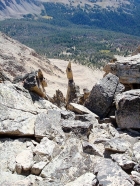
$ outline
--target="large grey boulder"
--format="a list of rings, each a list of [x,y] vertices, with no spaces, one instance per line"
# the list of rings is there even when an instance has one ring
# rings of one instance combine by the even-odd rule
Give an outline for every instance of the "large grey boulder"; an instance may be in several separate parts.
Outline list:
[[[23,136],[33,136],[34,134],[35,121],[36,121],[37,114],[44,111],[47,112],[47,110],[51,108],[56,108],[57,110],[57,107],[49,102],[49,101],[41,99],[37,96],[36,98],[34,94],[31,94],[19,84],[17,85],[13,85],[13,84],[9,82],[4,82],[6,83],[0,83],[0,134],[8,135]]]
[[[116,116],[116,120],[118,127],[123,128],[121,129],[128,128],[135,128],[140,129],[140,89],[135,89],[137,90],[133,90],[127,91],[117,95],[115,101],[116,99],[116,109],[117,107]]]
[[[115,63],[109,63],[104,67],[104,71],[107,73],[111,73],[118,76],[120,80],[121,83],[124,84],[140,84],[140,75],[139,71],[140,65],[140,54],[138,54],[138,55],[126,57],[122,57],[114,62]]]
[[[28,135],[34,135],[34,124],[36,117],[36,115],[37,113],[32,101],[29,94],[26,91],[24,93],[18,89],[10,83],[6,82],[8,83],[3,84],[2,82],[0,85],[0,134],[17,135],[23,136]],[[27,93],[27,97],[24,95]]]
[[[98,163],[96,165],[94,169],[94,174],[98,175],[97,176],[98,182],[99,180],[99,185],[108,186],[122,186],[126,185],[128,186],[132,186],[136,185],[134,183],[128,174],[123,171],[117,164],[117,163],[114,162],[110,159],[100,159]]]
[[[113,102],[115,92],[117,87],[119,83],[119,78],[116,76],[110,73],[102,79],[93,87],[89,97],[87,101],[85,102],[85,106],[90,110],[102,118],[106,116],[109,112]]]

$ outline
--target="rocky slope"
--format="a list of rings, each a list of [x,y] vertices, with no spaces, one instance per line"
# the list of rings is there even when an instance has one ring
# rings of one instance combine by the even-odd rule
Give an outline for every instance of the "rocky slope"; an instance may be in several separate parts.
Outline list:
[[[78,186],[97,186],[101,185],[108,186],[138,186],[140,183],[140,169],[139,165],[140,161],[140,132],[133,130],[122,130],[119,128],[115,128],[108,118],[101,121],[96,119],[99,117],[87,109],[83,106],[77,104],[71,103],[73,107],[73,111],[62,109],[57,107],[48,101],[39,97],[30,91],[30,93],[20,84],[13,84],[7,80],[0,84],[0,151],[0,185],[19,186],[19,185],[28,186],[32,185],[35,186]]]
[[[53,0],[18,0],[20,1],[12,0],[2,0],[0,3],[0,18],[3,19],[12,17],[13,18],[20,18],[24,16],[22,15],[33,14],[40,15],[41,13],[41,11],[45,10],[44,8],[44,4],[42,3],[52,3],[56,4],[56,3],[65,5],[71,7],[80,7],[84,8],[88,7],[87,10],[97,8],[112,10],[117,10],[117,8],[121,8],[124,7],[125,9],[125,11],[130,11],[126,9],[131,6],[132,8],[135,4],[136,3],[131,0],[124,0],[126,1],[118,0],[120,1],[113,0],[109,1],[103,0],[102,1],[98,0],[94,1],[84,0],[79,0],[75,1],[69,0],[57,0],[59,1]]]
[[[125,87],[119,81],[118,77],[110,73],[93,86],[89,99],[85,106],[74,103],[69,104],[69,111],[64,108],[59,108],[55,105],[24,88],[22,83],[15,84],[9,81],[17,74],[29,72],[31,67],[35,69],[40,67],[43,72],[50,76],[59,78],[55,73],[65,73],[55,66],[51,65],[49,61],[41,58],[31,49],[6,36],[1,33],[0,45],[1,51],[0,55],[1,57],[1,71],[8,76],[4,81],[0,81],[0,173],[0,186],[32,186],[86,186],[140,186],[140,180],[140,113],[140,89],[123,92]],[[114,109],[115,103],[117,108],[116,117],[117,124],[115,121]],[[114,104],[114,97],[116,100]]]
[[[18,76],[22,76],[31,71],[41,69],[44,75],[47,80],[48,86],[46,89],[46,91],[49,96],[53,96],[53,95],[57,89],[59,89],[64,93],[62,94],[66,95],[67,89],[67,84],[66,69],[68,62],[66,61],[61,60],[53,59],[48,60],[47,58],[39,56],[34,50],[28,47],[9,37],[2,33],[0,33],[0,67],[8,78],[9,77],[12,81],[14,77]],[[81,92],[83,88],[87,88],[91,91],[93,84],[95,84],[98,80],[102,78],[103,74],[103,72],[99,70],[93,70],[87,67],[77,64],[72,63],[72,68],[75,82],[79,87],[80,85],[81,90]],[[84,78],[83,75],[83,71],[84,73]]]

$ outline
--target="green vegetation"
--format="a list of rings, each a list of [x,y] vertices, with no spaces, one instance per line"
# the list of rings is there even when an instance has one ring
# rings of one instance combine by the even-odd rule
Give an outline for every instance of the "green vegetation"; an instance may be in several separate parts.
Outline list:
[[[31,15],[26,15],[23,19],[17,20],[12,19],[6,20],[0,22],[0,30],[13,38],[18,40],[22,43],[34,49],[39,53],[48,57],[49,58],[58,58],[68,60],[72,60],[83,64],[92,65],[99,67],[103,66],[107,62],[108,62],[116,55],[127,55],[131,53],[140,43],[140,37],[126,34],[120,32],[108,31],[108,28],[104,29],[100,29],[96,26],[104,27],[98,23],[99,24],[93,24],[90,19],[93,18],[93,14],[88,14],[79,8],[73,15],[74,9],[70,9],[59,4],[55,5],[51,3],[46,5],[47,16],[45,12],[42,12],[42,16],[38,18]],[[103,23],[107,25],[111,20],[106,21],[108,12],[104,12],[104,19]],[[95,16],[103,20],[101,16],[100,12]],[[115,28],[115,24],[113,22],[114,27]],[[119,24],[116,25],[117,27]]]

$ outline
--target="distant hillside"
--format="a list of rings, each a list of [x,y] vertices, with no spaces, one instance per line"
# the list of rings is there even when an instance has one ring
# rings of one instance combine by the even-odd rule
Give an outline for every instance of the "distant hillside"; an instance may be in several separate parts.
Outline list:
[[[23,17],[23,15],[31,14],[35,14],[39,15],[40,14],[42,9],[44,9],[40,2],[35,0],[1,0],[0,3],[0,19],[13,18],[19,18]]]
[[[71,0],[38,0],[42,2],[58,3],[64,4],[73,7],[71,6],[75,7],[79,6],[80,7],[86,7],[88,6],[92,8],[98,8],[96,7],[106,8],[113,7],[111,8],[115,9],[122,6],[126,6],[131,4],[134,2],[131,0],[75,0],[77,1]]]
[[[140,0],[117,0],[119,1],[113,0],[108,1],[102,0],[92,0],[74,1],[62,0],[56,1],[44,0],[40,0],[42,1],[46,11],[47,15],[53,17],[54,21],[58,22],[62,24],[62,20],[66,21],[66,20],[77,25],[87,25],[91,27],[96,27],[119,32],[140,36],[140,18],[139,20],[140,14]]]
[[[115,31],[140,36],[140,18],[139,20],[140,14],[140,0],[75,0],[77,1],[69,0],[12,0],[2,0],[0,3],[0,19],[11,18],[22,18],[20,17],[30,18],[30,19],[37,15],[42,16],[46,19],[49,15],[53,20],[51,21],[58,25],[65,26],[67,22],[76,24],[77,25],[86,25]]]

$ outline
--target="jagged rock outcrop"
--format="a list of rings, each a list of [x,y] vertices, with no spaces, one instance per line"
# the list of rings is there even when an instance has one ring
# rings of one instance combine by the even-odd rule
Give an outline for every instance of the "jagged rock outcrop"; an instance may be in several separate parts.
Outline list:
[[[133,90],[127,91],[117,95],[115,101],[116,99],[116,109],[117,107],[116,115],[116,119],[117,125],[121,128],[136,128],[140,129],[140,89],[135,89],[137,90]]]
[[[129,87],[129,89],[136,88],[140,88],[140,75],[139,71],[140,67],[140,54],[138,54],[133,56],[127,57],[123,57],[119,59],[113,63],[108,63],[104,68],[104,70],[106,74],[111,73],[119,77],[119,80],[121,83],[126,85],[126,88]]]
[[[116,89],[118,93],[119,87],[117,90],[117,88],[119,85],[119,78],[116,76],[110,73],[108,75],[103,78],[100,82],[95,85],[91,91],[90,95],[88,99],[85,103],[85,106],[90,110],[96,114],[101,118],[106,117],[109,112],[110,112],[112,104],[113,104],[114,98],[115,93],[116,95]],[[123,90],[121,89],[120,89],[121,91]]]
[[[64,97],[62,92],[58,89],[57,91],[56,89],[56,93],[53,97],[51,101],[51,102],[61,108],[66,106],[66,101],[65,97]]]
[[[67,106],[70,102],[77,102],[78,100],[79,94],[80,96],[80,91],[79,86],[75,85],[75,83],[73,79],[73,74],[71,66],[71,62],[70,61],[66,69],[67,77],[68,81],[68,85],[66,98],[66,102]]]
[[[79,99],[78,104],[84,105],[85,102],[88,98],[90,94],[90,91],[88,89],[84,88],[83,90],[83,94]]]
[[[23,87],[30,91],[32,91],[39,95],[39,96],[43,97],[47,99],[47,96],[45,91],[45,87],[47,87],[47,82],[44,77],[42,71],[39,69],[30,73],[25,74],[24,77],[15,77],[13,81],[13,83],[16,83],[22,81],[23,83]]]
[[[0,147],[1,151],[0,156],[0,178],[0,185],[8,185],[17,186],[20,184],[27,186],[33,185],[34,186],[60,186],[79,185],[83,186],[84,184],[95,185],[103,183],[107,185],[109,182],[111,185],[115,184],[119,186],[123,183],[127,185],[134,185],[134,182],[139,184],[139,170],[137,165],[139,162],[139,145],[138,138],[129,137],[127,133],[123,138],[121,130],[120,134],[110,123],[105,123],[99,124],[96,118],[97,116],[81,105],[75,104],[81,114],[74,113],[71,111],[62,110],[46,100],[33,93],[30,93],[19,84],[14,84],[4,81],[6,82],[0,84],[0,103],[1,107],[0,118],[1,133],[9,136],[13,136],[18,139],[2,138],[0,140]],[[109,157],[106,151],[106,144],[109,144],[110,153],[113,153],[118,150],[126,157],[127,153],[131,154],[134,159],[126,162],[124,161],[123,156]],[[131,169],[132,173],[131,177],[120,168],[121,167]],[[33,129],[31,134],[29,134],[28,130],[31,124]],[[130,146],[128,141],[124,146],[125,139],[132,142]],[[113,163],[112,159],[116,161],[118,163]],[[22,126],[25,132],[21,131]],[[35,119],[30,122],[32,117]],[[13,129],[9,132],[10,127]],[[115,172],[112,174],[112,169]],[[28,137],[34,137],[32,139]],[[111,159],[106,159],[107,157]]]

